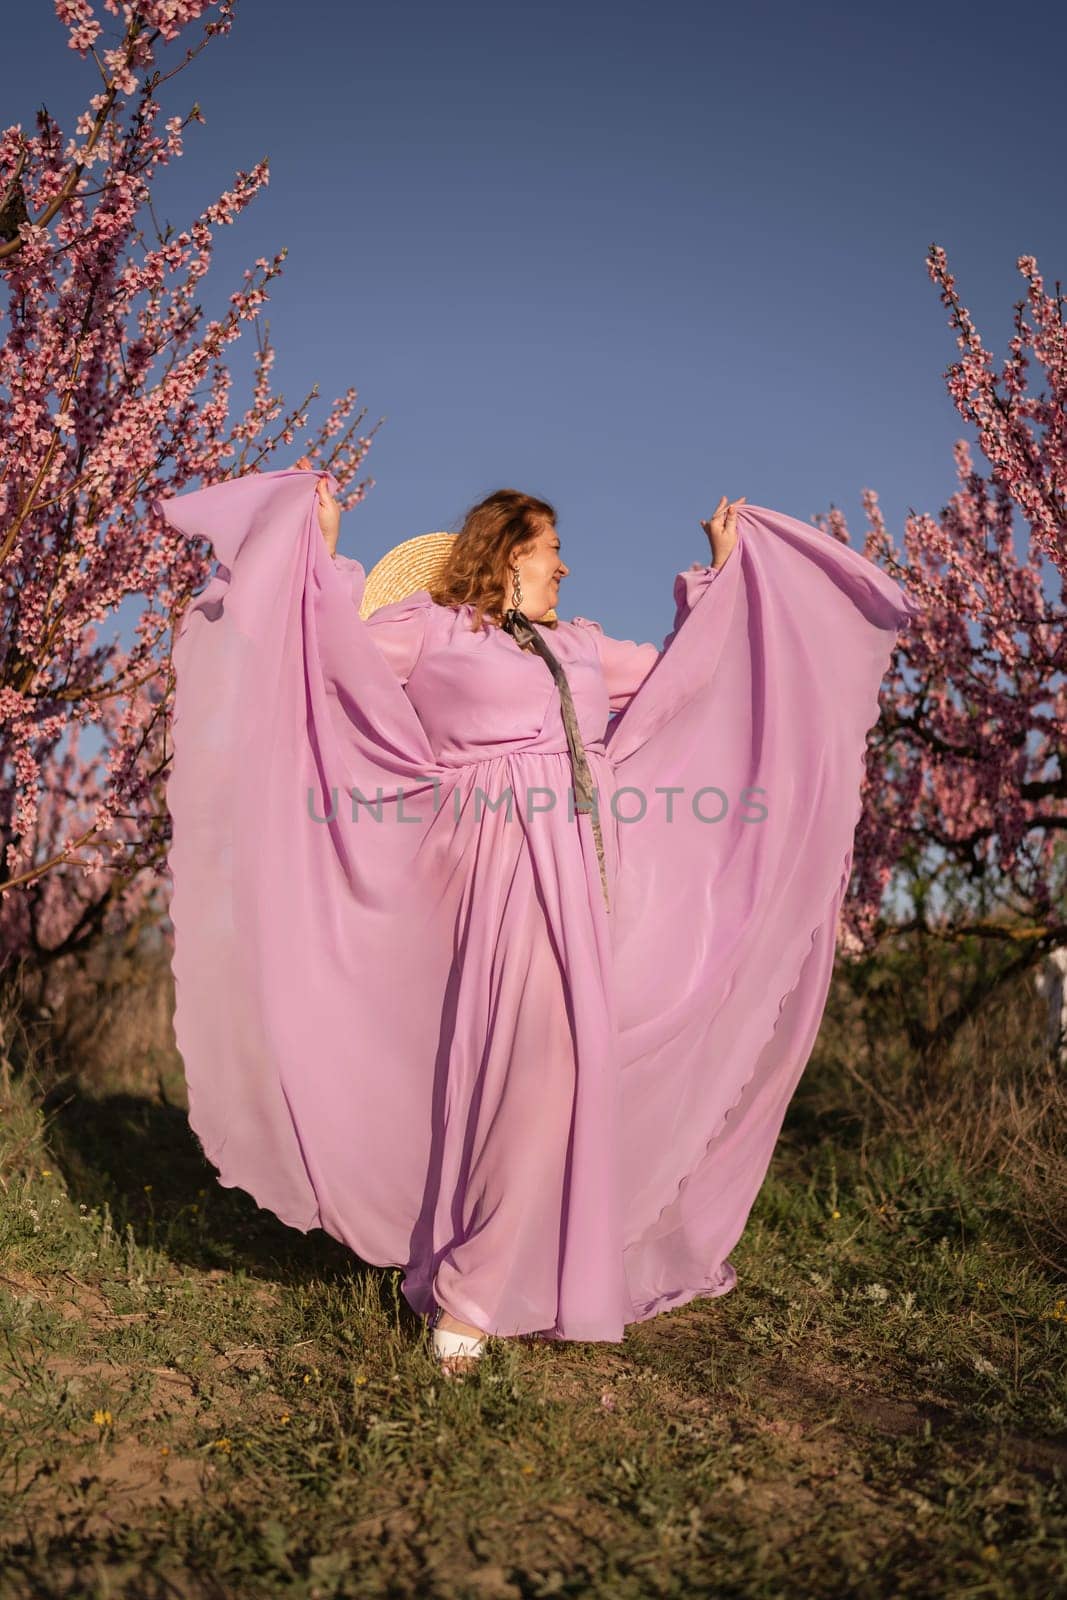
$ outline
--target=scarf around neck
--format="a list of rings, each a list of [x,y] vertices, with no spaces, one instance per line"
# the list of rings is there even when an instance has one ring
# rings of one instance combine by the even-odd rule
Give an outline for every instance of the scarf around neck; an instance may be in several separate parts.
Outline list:
[[[579,727],[568,680],[564,668],[532,621],[520,609],[510,608],[505,611],[502,626],[513,637],[520,648],[540,655],[551,671],[559,692],[562,716],[568,745],[576,812],[590,813],[596,847],[605,906],[610,911],[601,828],[594,798],[594,785]]]

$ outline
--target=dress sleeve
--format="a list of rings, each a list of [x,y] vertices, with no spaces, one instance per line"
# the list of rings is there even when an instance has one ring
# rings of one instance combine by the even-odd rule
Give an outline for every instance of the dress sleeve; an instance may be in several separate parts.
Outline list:
[[[610,708],[613,713],[624,709],[663,655],[697,601],[718,575],[720,569],[695,563],[691,567],[677,574],[674,585],[675,613],[674,625],[660,649],[652,642],[641,643],[607,636],[601,624],[587,617],[574,617],[573,622],[588,629],[594,634],[609,695]]]
[[[402,600],[376,609],[363,620],[376,647],[395,673],[401,684],[406,684],[420,656],[425,638],[432,602],[426,590],[419,590]],[[365,571],[359,560],[335,554],[334,565],[350,583],[353,604],[360,609],[365,587]]]
[[[621,711],[625,707],[660,657],[660,652],[652,642],[639,643],[606,635],[601,624],[595,620],[583,617],[576,617],[571,620],[594,635],[603,676],[607,687],[611,712]]]

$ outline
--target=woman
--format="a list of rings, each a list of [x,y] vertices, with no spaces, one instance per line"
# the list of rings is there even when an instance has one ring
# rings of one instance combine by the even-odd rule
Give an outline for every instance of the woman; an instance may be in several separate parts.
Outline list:
[[[662,647],[611,638],[591,619],[554,617],[564,564],[551,504],[506,490],[473,507],[434,580],[363,616],[364,568],[335,553],[340,519],[330,482],[299,468],[228,481],[160,503],[182,534],[210,539],[221,567],[186,612],[175,648],[174,763],[170,779],[177,1036],[189,1082],[191,1123],[221,1177],[297,1228],[323,1227],[372,1264],[405,1266],[404,1294],[416,1312],[437,1316],[433,1346],[449,1371],[482,1353],[485,1334],[619,1341],[627,1323],[735,1286],[728,1253],[740,1236],[822,1018],[859,809],[865,745],[896,630],[917,607],[873,562],[791,517],[724,498],[705,527],[714,561],[677,574],[675,625]]]

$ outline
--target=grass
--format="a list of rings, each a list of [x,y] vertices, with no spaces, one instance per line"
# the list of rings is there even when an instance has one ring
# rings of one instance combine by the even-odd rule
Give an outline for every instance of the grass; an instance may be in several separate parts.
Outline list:
[[[58,1069],[45,1032],[34,1047],[12,1031],[0,1082],[0,1596],[6,1597],[500,1597],[1049,1596],[1067,1583],[1067,1293],[1063,1281],[1062,1085],[1035,1036],[1039,1013],[1023,991],[936,1065],[910,1059],[891,1023],[901,995],[849,967],[838,971],[822,1034],[734,1261],[737,1290],[630,1327],[621,1346],[498,1341],[464,1384],[443,1383],[430,1361],[424,1329],[399,1294],[400,1271],[367,1268],[325,1234],[299,1235],[215,1180],[184,1120],[181,1067],[164,1039],[152,1045],[142,1010],[114,1017],[73,1076]]]

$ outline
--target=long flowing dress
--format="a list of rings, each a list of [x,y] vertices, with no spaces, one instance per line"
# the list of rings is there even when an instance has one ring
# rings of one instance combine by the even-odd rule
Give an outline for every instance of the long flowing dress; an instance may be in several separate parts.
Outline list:
[[[757,505],[740,510],[738,543],[720,570],[698,565],[675,576],[676,621],[663,646],[613,638],[583,616],[543,632],[566,671],[597,792],[607,895],[589,813],[576,811],[559,692],[545,661],[498,628],[472,632],[470,606],[439,607],[423,589],[362,619],[363,565],[328,553],[317,525],[315,474],[290,469],[232,479],[158,502],[181,534],[210,541],[218,567],[185,611],[175,644],[174,754],[168,785],[176,1040],[186,1069],[191,1125],[224,1186],[238,1186],[294,1229],[324,1228],[368,1263],[403,1267],[403,1294],[418,1314],[435,1305],[496,1334],[619,1342],[626,1325],[735,1286],[731,1251],[762,1185],[789,1102],[813,1047],[829,988],[839,908],[850,876],[866,741],[897,632],[917,606],[873,563],[814,527]]]

